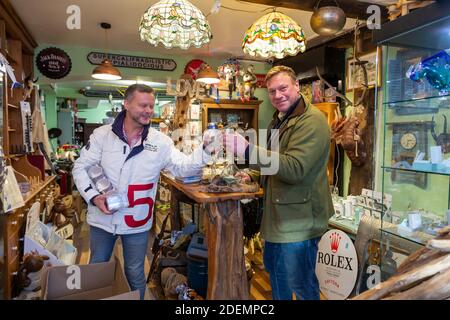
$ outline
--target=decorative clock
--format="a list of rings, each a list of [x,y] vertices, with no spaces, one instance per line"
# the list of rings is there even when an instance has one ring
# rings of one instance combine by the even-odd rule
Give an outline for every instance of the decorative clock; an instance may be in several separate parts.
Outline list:
[[[400,139],[400,146],[406,150],[410,150],[414,148],[417,144],[417,139],[416,135],[412,132],[407,132],[403,134]]]
[[[429,122],[425,121],[419,121],[415,122],[399,122],[389,123],[392,127],[392,146],[391,167],[402,169],[412,169],[412,164],[418,151],[428,153],[428,134]],[[427,176],[425,173],[412,171],[398,170],[392,170],[391,175],[392,182],[399,183],[412,183],[422,188],[426,188]]]

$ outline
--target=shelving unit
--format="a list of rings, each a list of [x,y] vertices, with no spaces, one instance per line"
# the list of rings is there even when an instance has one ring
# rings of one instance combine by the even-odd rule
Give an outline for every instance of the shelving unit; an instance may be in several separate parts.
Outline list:
[[[326,116],[328,125],[331,127],[332,122],[335,120],[337,111],[339,107],[339,103],[333,102],[325,102],[321,103],[317,103],[313,105],[316,107]],[[334,185],[334,174],[335,168],[334,164],[335,160],[335,155],[336,143],[334,139],[330,142],[330,151],[329,160],[327,166],[327,173],[328,177],[329,185]]]
[[[381,88],[383,92],[382,110],[383,118],[383,157],[381,167],[382,176],[381,181],[382,193],[392,194],[392,210],[388,212],[383,211],[380,231],[382,250],[392,250],[391,243],[399,240],[419,246],[423,246],[436,235],[436,230],[448,224],[446,213],[450,208],[450,167],[445,166],[444,162],[434,163],[420,163],[416,158],[420,151],[424,153],[423,161],[432,160],[430,148],[441,145],[443,152],[442,160],[450,158],[450,153],[441,140],[435,138],[444,133],[444,118],[450,119],[450,91],[438,90],[436,79],[431,78],[433,73],[428,71],[420,76],[413,67],[443,51],[450,48],[450,38],[447,33],[450,28],[450,3],[442,0],[383,25],[380,30],[374,31],[374,41],[383,46],[383,58],[382,71],[384,81]],[[420,213],[421,221],[415,227],[412,221],[412,217]],[[410,71],[416,72],[421,80],[416,82]],[[406,255],[413,253],[404,245]],[[384,264],[382,259],[381,268],[383,278]],[[449,71],[437,70],[438,75]],[[437,61],[432,68],[438,68],[439,64]],[[434,126],[436,135],[431,134]]]
[[[25,205],[5,214],[0,212],[0,299],[12,299],[17,293],[15,286],[15,278],[23,257],[24,235],[28,209],[35,201],[40,200],[43,207],[44,200],[56,186],[55,176],[47,176],[44,181],[34,184],[32,190],[24,197]],[[41,175],[41,171],[37,168],[30,164],[25,153],[24,142],[24,129],[22,123],[22,117],[21,102],[23,98],[24,90],[20,88],[11,89],[11,82],[5,72],[0,72],[0,95],[1,129],[0,136],[4,153],[9,164],[19,173],[16,177],[19,182],[33,179],[36,182]],[[38,46],[9,2],[0,0],[0,51],[14,69],[14,73],[17,81],[22,82],[22,75],[33,76],[33,64],[34,48]],[[34,107],[34,102],[31,98],[30,103],[32,111]]]
[[[102,124],[92,123],[76,122],[75,125],[74,135],[75,139],[74,143],[81,143],[82,146],[86,145],[88,141],[90,136],[96,128],[97,128],[103,125]]]
[[[248,128],[252,128],[258,131],[258,113],[259,105],[263,102],[258,100],[252,100],[243,102],[240,100],[233,100],[221,99],[218,103],[213,99],[202,99],[201,102],[202,113],[201,117],[202,121],[202,132],[206,130],[208,122],[223,122],[221,123],[227,122],[227,117],[237,117],[244,126],[248,123]]]

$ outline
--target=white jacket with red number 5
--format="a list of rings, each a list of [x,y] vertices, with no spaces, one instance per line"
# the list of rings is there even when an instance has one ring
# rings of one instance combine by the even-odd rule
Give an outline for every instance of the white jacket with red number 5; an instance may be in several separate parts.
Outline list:
[[[192,154],[187,156],[175,148],[171,138],[148,126],[143,127],[142,142],[131,150],[124,137],[122,128],[125,112],[123,111],[117,117],[112,125],[105,125],[95,129],[88,143],[80,152],[80,156],[75,162],[72,172],[75,183],[81,195],[88,204],[88,211],[87,222],[91,225],[102,229],[108,232],[118,234],[130,234],[148,231],[152,227],[154,205],[158,182],[161,170],[167,169],[175,176],[189,176],[199,174],[205,163],[209,160],[209,156],[204,152],[202,146],[196,148]],[[99,193],[87,173],[87,169],[98,163],[103,169],[106,176],[118,192],[126,194],[129,202],[129,207],[115,212],[110,215],[102,213],[90,200]]]

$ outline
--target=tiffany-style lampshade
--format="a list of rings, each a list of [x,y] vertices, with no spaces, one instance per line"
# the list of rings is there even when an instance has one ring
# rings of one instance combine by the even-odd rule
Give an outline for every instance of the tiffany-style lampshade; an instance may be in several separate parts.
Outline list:
[[[294,56],[300,52],[304,52],[306,48],[306,39],[302,29],[296,22],[286,15],[280,12],[274,11],[265,15],[259,19],[248,28],[243,39],[242,46],[244,53],[248,54],[255,57],[270,58],[274,57],[280,59],[289,55]]]
[[[142,17],[139,28],[140,37],[142,41],[146,41],[155,46],[161,43],[168,49],[176,47],[183,49],[187,49],[191,46],[200,47],[209,42],[212,37],[211,30],[208,22],[201,11],[187,0],[162,0],[147,9]]]

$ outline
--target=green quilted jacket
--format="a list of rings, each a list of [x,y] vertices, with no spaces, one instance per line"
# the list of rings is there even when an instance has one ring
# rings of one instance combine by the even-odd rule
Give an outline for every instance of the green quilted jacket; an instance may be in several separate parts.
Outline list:
[[[284,243],[302,241],[321,236],[326,231],[329,219],[334,213],[327,177],[327,165],[330,147],[330,132],[325,115],[313,105],[305,104],[301,98],[296,108],[279,130],[279,152],[271,151],[259,146],[250,146],[250,158],[256,159],[257,164],[250,167],[259,171],[268,164],[268,157],[279,156],[279,167],[277,173],[273,175],[260,175],[259,179],[264,191],[264,208],[261,227],[261,237],[269,242]],[[270,129],[279,115],[277,110],[269,127]]]

